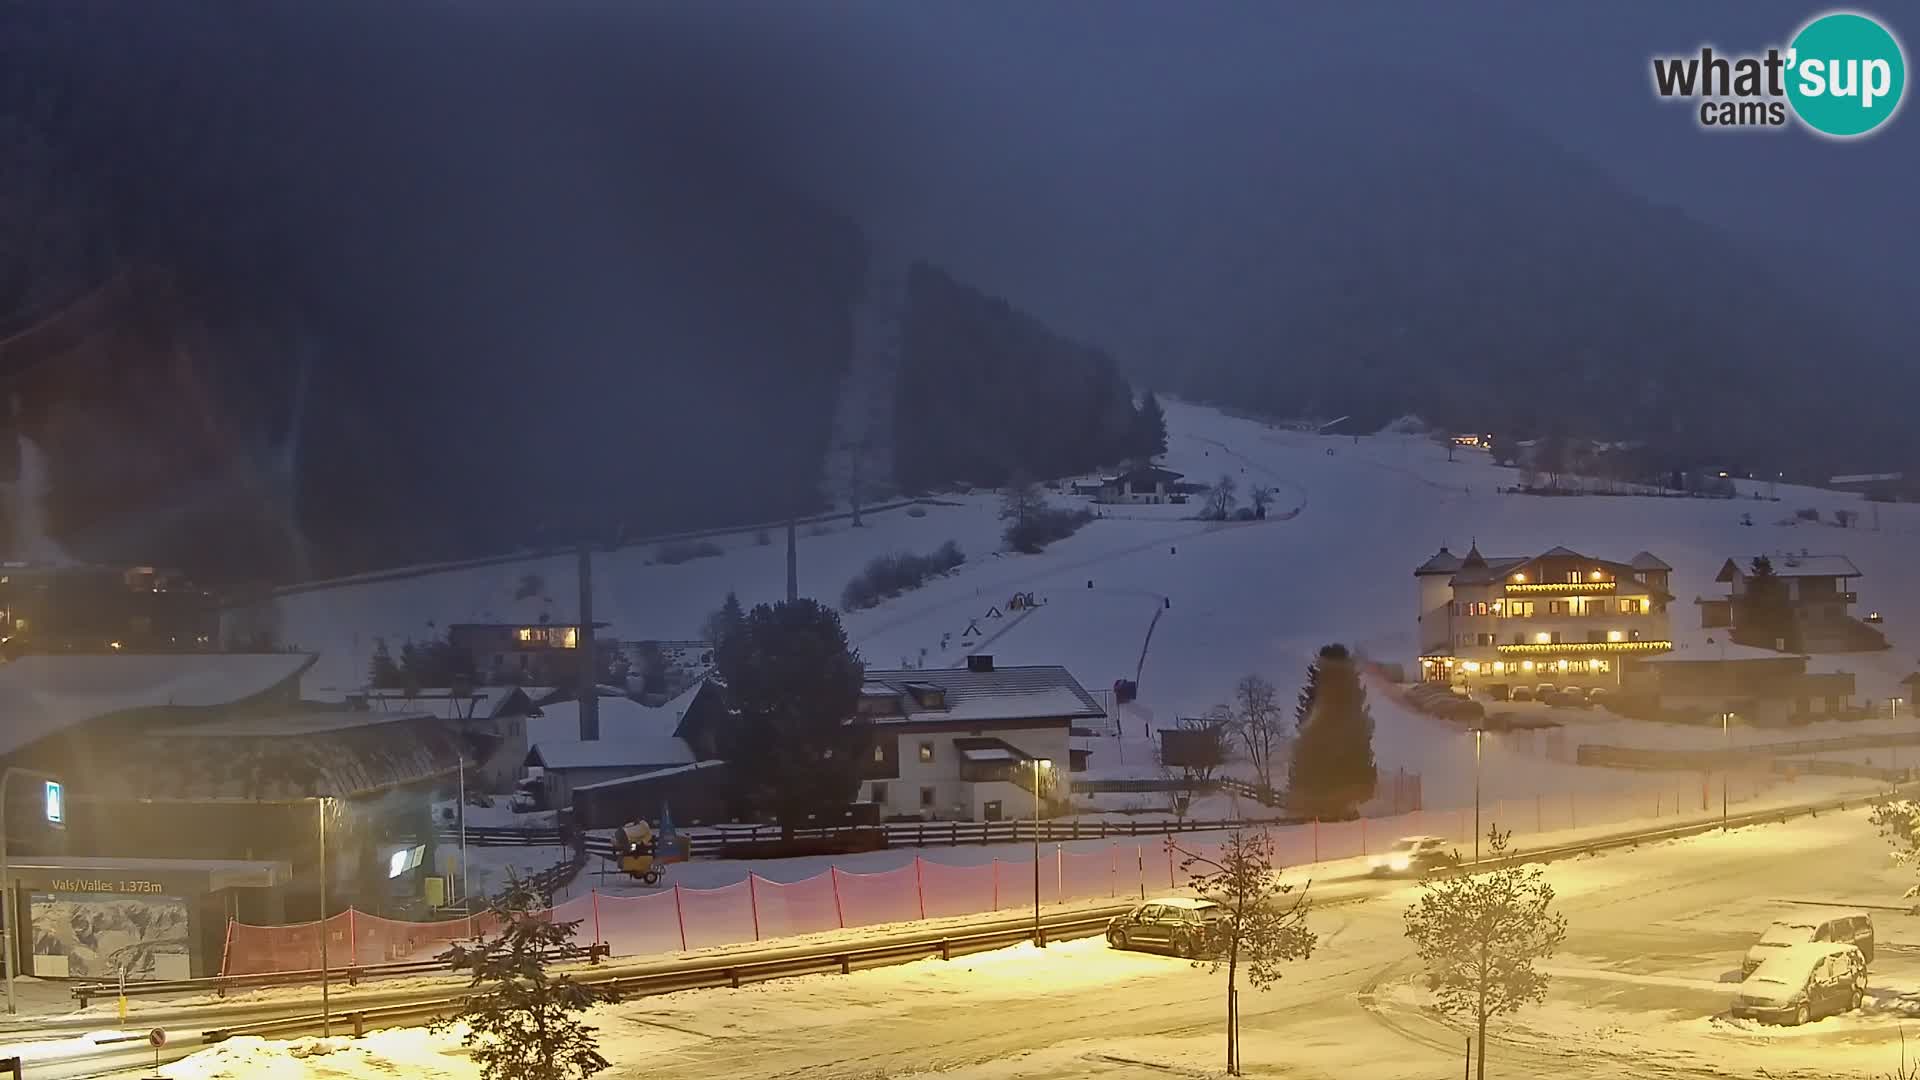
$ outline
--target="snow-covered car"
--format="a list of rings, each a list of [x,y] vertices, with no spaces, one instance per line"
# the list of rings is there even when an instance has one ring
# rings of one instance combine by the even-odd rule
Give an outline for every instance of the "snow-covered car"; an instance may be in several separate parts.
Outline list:
[[[1117,949],[1155,949],[1190,958],[1212,955],[1218,951],[1226,935],[1228,914],[1219,904],[1201,899],[1175,897],[1150,901],[1110,920],[1106,934],[1110,946]]]
[[[1377,877],[1421,873],[1435,866],[1444,864],[1447,860],[1446,840],[1431,836],[1416,836],[1399,839],[1387,851],[1370,859],[1370,872]]]
[[[1825,911],[1813,909],[1805,913],[1780,917],[1773,922],[1745,955],[1742,966],[1743,975],[1751,974],[1775,954],[1796,945],[1838,943],[1859,947],[1865,961],[1871,963],[1874,954],[1875,934],[1870,916],[1860,911]]]
[[[1559,707],[1573,708],[1584,707],[1587,703],[1585,690],[1577,686],[1566,686],[1553,693],[1550,704]]]
[[[1860,949],[1850,944],[1828,942],[1790,945],[1773,953],[1743,981],[1730,1011],[1734,1017],[1795,1024],[1860,1008],[1865,993],[1867,961]]]
[[[1532,702],[1535,698],[1533,689],[1526,686],[1513,686],[1509,694],[1510,700],[1514,702]]]

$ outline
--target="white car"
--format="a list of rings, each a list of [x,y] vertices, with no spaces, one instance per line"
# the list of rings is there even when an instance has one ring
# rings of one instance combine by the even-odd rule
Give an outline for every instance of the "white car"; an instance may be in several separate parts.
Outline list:
[[[1422,873],[1447,861],[1447,848],[1445,839],[1431,836],[1416,836],[1401,839],[1385,852],[1372,858],[1370,862],[1371,873],[1376,876],[1385,876]]]

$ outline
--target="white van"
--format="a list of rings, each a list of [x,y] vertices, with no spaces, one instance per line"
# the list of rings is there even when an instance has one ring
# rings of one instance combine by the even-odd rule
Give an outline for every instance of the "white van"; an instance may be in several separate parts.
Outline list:
[[[1871,963],[1874,955],[1875,935],[1871,920],[1864,912],[1814,909],[1804,914],[1794,914],[1776,919],[1748,951],[1742,963],[1742,975],[1749,975],[1780,950],[1799,944],[1818,943],[1836,943],[1854,945],[1860,949],[1866,962]]]
[[[1733,1017],[1796,1024],[1860,1008],[1866,989],[1866,960],[1858,948],[1848,943],[1795,944],[1775,951],[1744,980],[1731,1010]]]

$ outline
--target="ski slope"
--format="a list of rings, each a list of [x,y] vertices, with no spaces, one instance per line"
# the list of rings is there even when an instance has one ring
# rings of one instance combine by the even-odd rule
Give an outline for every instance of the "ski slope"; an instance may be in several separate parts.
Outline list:
[[[830,602],[869,559],[884,552],[931,550],[951,538],[969,559],[954,573],[870,610],[844,615],[849,636],[870,666],[957,666],[972,651],[990,652],[1000,665],[1063,663],[1094,692],[1137,676],[1140,696],[1125,755],[1095,753],[1095,774],[1152,773],[1142,731],[1225,701],[1239,676],[1259,672],[1291,699],[1315,650],[1342,641],[1379,660],[1412,664],[1415,650],[1415,566],[1443,544],[1460,553],[1476,540],[1487,554],[1530,554],[1557,545],[1615,560],[1648,549],[1674,566],[1672,621],[1677,645],[1688,654],[1713,655],[1691,601],[1725,591],[1712,580],[1726,558],[1792,551],[1847,555],[1862,570],[1860,611],[1880,610],[1892,651],[1815,659],[1815,670],[1854,670],[1862,699],[1890,698],[1916,663],[1904,626],[1920,616],[1920,579],[1910,572],[1920,506],[1893,504],[1872,508],[1854,495],[1782,485],[1774,501],[1605,496],[1547,498],[1500,493],[1516,479],[1479,451],[1446,449],[1416,435],[1322,436],[1284,430],[1170,400],[1168,466],[1201,483],[1232,475],[1243,493],[1256,482],[1277,494],[1266,521],[1216,524],[1189,519],[1197,505],[1100,507],[1103,517],[1038,556],[1001,553],[996,494],[943,495],[934,505],[869,514],[865,526],[802,527],[797,548],[801,591]],[[577,589],[570,556],[300,592],[279,600],[285,640],[321,654],[306,683],[309,695],[336,695],[361,684],[376,636],[393,643],[440,634],[451,622],[570,619]],[[595,558],[596,613],[623,640],[691,637],[730,588],[748,605],[782,598],[785,585],[784,536],[775,528],[764,545],[753,530],[716,538],[722,556],[659,565],[649,544]],[[1376,691],[1376,754],[1382,768],[1422,772],[1431,806],[1471,799],[1472,747],[1455,728],[1408,711]],[[1481,764],[1489,793],[1522,797],[1572,784],[1627,787],[1635,779],[1497,750]],[[1591,741],[1648,746],[1701,735],[1581,716],[1570,723],[1606,731]],[[1859,510],[1863,526],[1850,529],[1795,520],[1800,507]],[[1031,593],[1039,606],[1023,613],[1007,609],[1014,593]]]

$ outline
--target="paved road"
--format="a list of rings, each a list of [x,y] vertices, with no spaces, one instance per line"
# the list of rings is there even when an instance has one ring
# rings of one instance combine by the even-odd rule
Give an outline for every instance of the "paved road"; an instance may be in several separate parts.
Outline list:
[[[1794,898],[1895,904],[1906,881],[1859,812],[1567,861],[1548,868],[1571,926],[1547,1005],[1502,1032],[1493,1046],[1490,1075],[1713,1077],[1818,1068],[1822,1076],[1875,1075],[1893,1067],[1896,1026],[1892,1017],[1841,1018],[1791,1033],[1751,1031],[1711,1019],[1732,997],[1727,974],[1768,919]],[[612,1076],[750,1077],[897,1077],[932,1071],[956,1078],[1194,1075],[1218,1069],[1223,977],[1159,956],[1114,957],[1090,942],[1060,946],[1058,961],[1006,955],[995,972],[965,961],[658,998],[609,1010],[597,1022],[620,1043]],[[1272,990],[1242,996],[1248,1073],[1318,1078],[1440,1078],[1459,1074],[1462,1034],[1420,1009],[1401,917],[1413,888],[1386,884],[1361,903],[1324,909],[1313,916],[1321,947]],[[1920,985],[1920,967],[1895,947],[1875,965],[1875,986]],[[1920,943],[1920,931],[1901,914],[1877,913],[1883,940]],[[1871,1058],[1873,1065],[1853,1074],[1832,1065]]]

